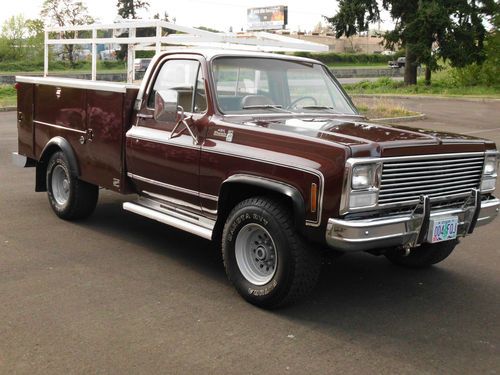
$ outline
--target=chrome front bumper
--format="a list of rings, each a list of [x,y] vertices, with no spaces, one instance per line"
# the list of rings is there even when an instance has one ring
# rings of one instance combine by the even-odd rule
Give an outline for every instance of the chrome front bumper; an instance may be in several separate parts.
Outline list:
[[[458,216],[458,236],[463,237],[471,233],[475,227],[491,223],[499,214],[500,200],[495,198],[481,201],[480,195],[477,191],[473,191],[470,197],[462,207],[453,209],[431,210],[429,198],[421,197],[421,203],[409,214],[369,219],[353,220],[329,219],[326,232],[326,241],[330,247],[344,251],[362,251],[399,246],[408,247],[414,247],[426,240],[430,218],[452,216]]]

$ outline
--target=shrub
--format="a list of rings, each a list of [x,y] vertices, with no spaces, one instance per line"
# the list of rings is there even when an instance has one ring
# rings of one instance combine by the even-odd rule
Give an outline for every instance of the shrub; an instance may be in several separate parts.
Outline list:
[[[332,65],[340,63],[362,64],[377,63],[386,63],[395,58],[392,56],[387,56],[379,54],[361,54],[339,53],[330,52],[322,53],[300,52],[295,52],[294,55],[304,57],[311,58],[322,62],[327,65]]]

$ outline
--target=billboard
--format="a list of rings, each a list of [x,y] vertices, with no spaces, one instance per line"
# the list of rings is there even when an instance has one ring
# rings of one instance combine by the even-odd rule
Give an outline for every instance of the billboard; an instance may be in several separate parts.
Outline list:
[[[288,22],[288,7],[281,5],[279,6],[271,6],[267,7],[251,8],[247,9],[247,14],[248,30],[271,30],[284,29]]]

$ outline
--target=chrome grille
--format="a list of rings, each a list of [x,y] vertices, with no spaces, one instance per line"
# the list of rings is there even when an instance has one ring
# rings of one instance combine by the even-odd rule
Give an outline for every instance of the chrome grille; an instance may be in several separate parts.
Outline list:
[[[383,162],[383,166],[379,198],[379,206],[388,205],[403,205],[418,202],[420,195],[428,195],[433,202],[442,201],[468,195],[472,188],[479,188],[480,184],[484,160],[484,154],[480,153],[472,154],[454,154],[419,157],[389,158]]]

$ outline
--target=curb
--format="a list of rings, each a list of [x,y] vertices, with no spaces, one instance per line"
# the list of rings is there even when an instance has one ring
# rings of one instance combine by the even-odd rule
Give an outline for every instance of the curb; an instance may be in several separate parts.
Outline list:
[[[500,102],[500,98],[482,97],[477,97],[451,96],[429,95],[412,95],[380,94],[348,94],[352,97],[367,98],[383,98],[406,99],[421,99],[444,100],[466,101],[479,102]]]
[[[0,107],[0,112],[5,112],[16,111],[17,108],[14,106],[8,106],[6,107]]]
[[[370,121],[378,122],[393,123],[409,122],[421,120],[427,118],[427,116],[425,113],[421,113],[417,115],[398,117],[386,118],[382,118],[370,119]]]

